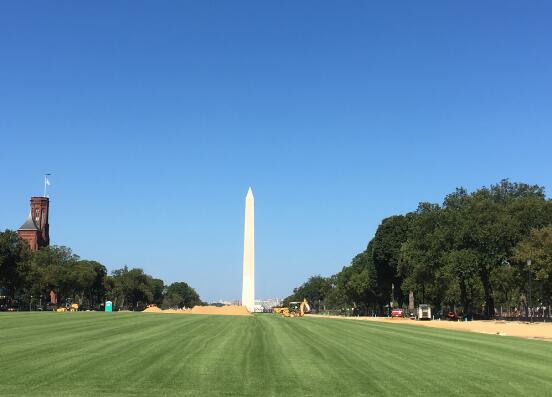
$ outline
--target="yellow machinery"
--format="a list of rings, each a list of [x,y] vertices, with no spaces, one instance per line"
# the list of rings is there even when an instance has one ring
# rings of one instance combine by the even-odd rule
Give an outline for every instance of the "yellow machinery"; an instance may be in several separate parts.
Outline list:
[[[307,300],[305,299],[301,302],[290,302],[288,307],[283,307],[273,308],[273,313],[280,314],[284,317],[303,317],[305,313],[310,312],[310,307]]]
[[[75,303],[70,305],[68,305],[64,307],[59,307],[54,310],[57,312],[74,312],[78,311],[79,305]]]
[[[286,312],[286,310],[289,316],[289,308],[279,307],[274,307],[272,310],[274,314],[277,314],[284,315],[284,312]]]

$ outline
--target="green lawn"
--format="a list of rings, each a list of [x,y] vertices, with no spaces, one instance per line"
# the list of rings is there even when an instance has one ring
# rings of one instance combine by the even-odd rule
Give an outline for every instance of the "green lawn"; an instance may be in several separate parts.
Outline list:
[[[284,396],[307,395],[313,396],[396,395],[529,395],[540,396],[552,394],[552,343],[488,335],[473,334],[404,325],[311,318],[282,318],[270,314],[242,317],[132,313],[0,313],[0,396],[23,395],[47,396],[114,395],[211,395]]]

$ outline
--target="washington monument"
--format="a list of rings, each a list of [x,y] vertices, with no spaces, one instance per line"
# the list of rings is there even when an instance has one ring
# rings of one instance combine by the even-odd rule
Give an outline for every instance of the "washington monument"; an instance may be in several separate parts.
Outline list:
[[[250,187],[247,193],[245,201],[245,215],[244,238],[243,271],[242,302],[242,306],[245,306],[252,313],[254,309],[254,255],[254,199],[252,191]]]

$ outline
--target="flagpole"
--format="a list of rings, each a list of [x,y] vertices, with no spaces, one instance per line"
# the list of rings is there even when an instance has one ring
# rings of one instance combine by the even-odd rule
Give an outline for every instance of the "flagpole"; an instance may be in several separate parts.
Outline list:
[[[47,197],[47,185],[49,184],[48,177],[48,176],[52,174],[47,173],[49,174],[44,174],[44,197]]]

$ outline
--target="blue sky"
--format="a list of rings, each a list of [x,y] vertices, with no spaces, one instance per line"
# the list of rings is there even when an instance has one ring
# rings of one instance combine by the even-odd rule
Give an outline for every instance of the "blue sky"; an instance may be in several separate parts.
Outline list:
[[[2,178],[0,201],[0,228],[16,229],[26,219],[29,196],[42,193],[42,173],[51,171],[51,236],[53,244],[69,246],[83,258],[99,260],[111,270],[126,265],[138,267],[168,282],[186,280],[207,300],[240,298],[244,200],[249,184],[254,188],[256,211],[256,288],[258,297],[285,296],[311,274],[332,275],[364,249],[383,217],[414,210],[420,201],[439,202],[459,185],[471,189],[498,182],[502,178],[543,185],[552,190],[552,31],[550,2],[470,1],[395,1],[390,4],[327,2],[188,2],[120,1],[82,4],[61,2],[1,2],[0,7],[0,122]]]

